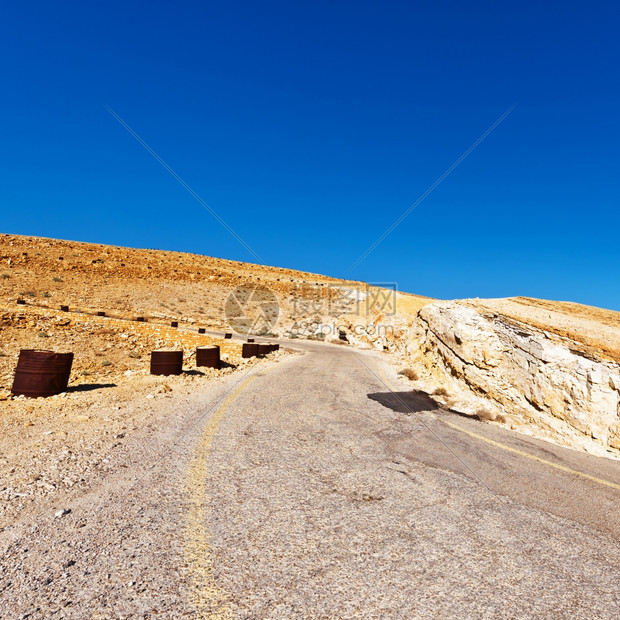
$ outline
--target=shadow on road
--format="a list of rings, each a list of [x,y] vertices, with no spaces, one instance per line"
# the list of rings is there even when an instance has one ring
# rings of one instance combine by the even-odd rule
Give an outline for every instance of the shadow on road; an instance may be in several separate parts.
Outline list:
[[[103,384],[82,384],[74,386],[68,387],[67,392],[84,392],[107,388],[117,387],[117,384],[111,383],[107,383]]]
[[[368,398],[377,401],[382,405],[397,412],[404,413],[412,413],[424,411],[431,411],[439,409],[440,405],[430,396],[426,392],[419,390],[414,390],[403,392],[388,392],[368,393]]]

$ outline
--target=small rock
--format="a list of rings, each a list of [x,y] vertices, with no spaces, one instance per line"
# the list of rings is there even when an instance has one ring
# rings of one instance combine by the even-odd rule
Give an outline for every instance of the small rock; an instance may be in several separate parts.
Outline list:
[[[55,517],[58,518],[70,513],[71,511],[71,509],[64,508],[59,510],[55,513]]]
[[[146,398],[149,399],[153,399],[154,397],[154,395],[150,393],[148,394],[147,394]]]

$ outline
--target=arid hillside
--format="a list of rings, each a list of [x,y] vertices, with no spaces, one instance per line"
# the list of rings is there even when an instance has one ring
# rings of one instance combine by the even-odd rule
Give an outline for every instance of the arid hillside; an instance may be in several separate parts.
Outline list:
[[[183,345],[187,348],[215,343],[235,362],[239,359],[241,345],[213,339],[213,332],[235,331],[236,323],[227,302],[237,286],[250,290],[265,286],[274,296],[264,334],[339,340],[336,324],[347,328],[355,323],[364,324],[380,315],[380,309],[368,309],[364,303],[367,287],[362,282],[346,282],[314,274],[177,252],[136,249],[14,235],[0,235],[0,304],[2,335],[0,366],[1,387],[7,390],[19,348],[52,348],[56,350],[72,350],[77,353],[72,380],[81,382],[106,379],[143,366],[152,348]],[[398,307],[414,313],[430,299],[398,293]],[[212,335],[197,335],[198,327],[205,328]],[[138,315],[147,319],[144,324],[133,321]],[[172,321],[179,322],[180,330],[169,328]],[[60,311],[62,305],[69,306],[70,313]],[[97,312],[106,312],[106,317],[98,317]],[[319,328],[333,323],[330,330]],[[390,309],[393,314],[396,304],[392,303]]]
[[[307,318],[348,314],[346,308],[338,313],[329,312],[328,303],[332,291],[342,286],[351,291],[365,291],[367,284],[360,282],[344,281],[316,274],[177,252],[137,249],[13,235],[0,235],[0,294],[3,300],[14,302],[19,296],[30,302],[56,309],[62,304],[87,311],[100,310],[123,316],[143,315],[158,319],[175,320],[217,328],[226,328],[225,304],[230,292],[239,285],[262,285],[274,292],[281,307],[279,328],[282,333],[297,316]],[[431,299],[402,293],[398,302],[409,311],[416,311]],[[366,314],[362,306],[350,314]]]
[[[219,373],[250,363],[241,359],[241,339],[223,340],[224,331],[256,333],[274,337],[311,339],[382,350],[412,378],[412,386],[432,392],[454,410],[569,446],[609,456],[620,455],[620,313],[576,304],[524,298],[440,301],[315,274],[177,252],[135,249],[13,235],[0,235],[0,397],[7,398],[19,348],[45,348],[76,353],[70,385],[131,384],[139,374],[148,374],[148,357],[152,348],[183,347],[189,367],[196,345],[219,344],[229,366]],[[170,321],[178,321],[180,328],[170,328]],[[69,313],[60,311],[61,305],[69,305]],[[145,324],[134,321],[137,316],[145,317]]]
[[[126,248],[39,238],[1,235],[0,242],[2,298],[11,302],[19,297],[57,309],[60,303],[87,310],[101,310],[129,316],[139,314],[161,319],[169,319],[215,327],[224,327],[224,305],[229,292],[240,283],[262,283],[281,296],[286,296],[294,287],[304,284],[324,285],[336,281],[323,276],[184,253]]]

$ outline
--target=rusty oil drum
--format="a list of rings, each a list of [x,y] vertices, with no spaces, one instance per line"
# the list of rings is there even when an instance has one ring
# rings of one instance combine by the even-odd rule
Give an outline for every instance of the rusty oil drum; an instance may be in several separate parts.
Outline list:
[[[242,358],[250,358],[258,355],[258,344],[250,343],[243,343],[242,348]]]
[[[253,338],[248,338],[247,341],[247,343],[253,343],[255,342]]]
[[[150,373],[153,375],[178,375],[182,373],[183,359],[183,350],[155,350],[151,352],[150,369]]]
[[[272,350],[270,344],[264,343],[259,343],[258,345],[257,343],[258,351],[258,355],[265,355],[269,354]]]
[[[198,331],[199,334],[205,334],[206,331],[205,328],[199,328]]]
[[[178,321],[172,321],[171,323],[171,327],[176,328],[178,328]]]
[[[224,337],[226,338],[224,339],[232,339],[232,333],[225,333]]]
[[[104,317],[106,316],[106,312],[104,311],[98,311],[97,314],[98,317]]]
[[[14,395],[24,395],[28,397],[47,397],[66,391],[70,375],[74,356],[73,353],[59,353],[43,350],[21,350],[19,356],[14,378],[14,382],[11,390]]]
[[[196,366],[200,366],[214,368],[219,368],[220,364],[220,347],[216,345],[213,346],[197,347],[196,352]]]
[[[64,312],[68,312],[69,310],[69,306],[67,305],[61,305],[60,308],[60,310]]]

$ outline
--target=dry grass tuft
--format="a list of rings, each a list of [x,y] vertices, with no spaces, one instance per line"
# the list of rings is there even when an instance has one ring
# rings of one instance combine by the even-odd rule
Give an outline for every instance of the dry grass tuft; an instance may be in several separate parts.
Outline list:
[[[449,394],[447,390],[443,387],[438,387],[432,394],[432,395],[445,397],[449,396]]]
[[[476,412],[476,417],[481,420],[486,421],[504,422],[506,421],[505,417],[501,414],[497,414],[485,408],[479,408]]]
[[[409,368],[406,368],[399,371],[398,374],[404,376],[410,380],[415,381],[419,380],[418,379],[418,375],[414,370]]]

